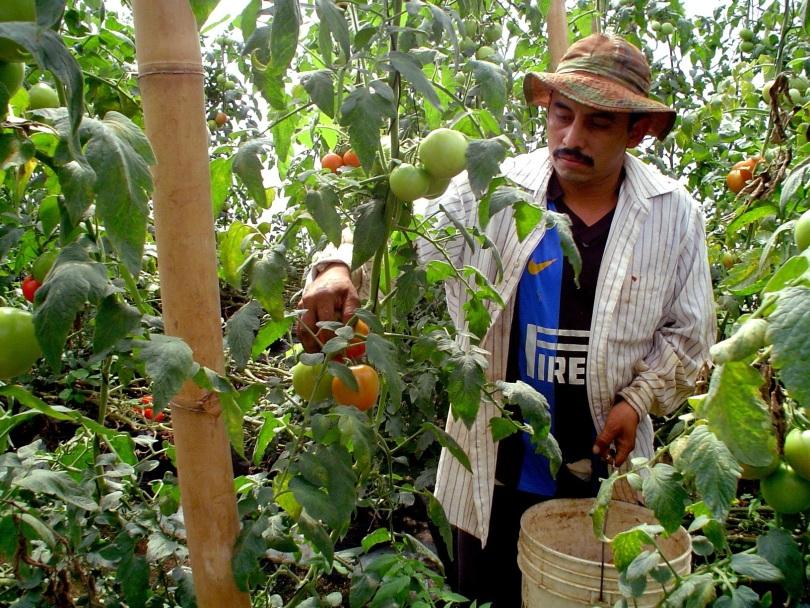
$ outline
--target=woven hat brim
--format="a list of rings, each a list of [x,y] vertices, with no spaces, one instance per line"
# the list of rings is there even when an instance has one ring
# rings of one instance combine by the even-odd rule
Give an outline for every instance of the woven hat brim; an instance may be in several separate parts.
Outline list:
[[[556,90],[563,95],[579,103],[599,110],[630,113],[639,112],[649,114],[651,122],[647,133],[663,140],[673,127],[676,119],[676,112],[660,102],[638,94],[611,80],[582,72],[570,72],[568,73],[528,73],[524,79],[523,87],[526,100],[529,104],[548,107],[552,91]]]

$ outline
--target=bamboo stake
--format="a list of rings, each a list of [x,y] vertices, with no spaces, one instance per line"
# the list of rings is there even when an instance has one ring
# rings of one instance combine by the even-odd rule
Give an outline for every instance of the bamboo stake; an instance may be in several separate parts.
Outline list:
[[[195,361],[221,373],[224,369],[220,298],[216,268],[216,246],[210,192],[208,145],[203,88],[204,78],[198,32],[188,0],[133,0],[135,36],[146,132],[156,155],[154,209],[161,293],[166,334],[183,338],[193,350]],[[218,399],[188,381],[172,401],[172,423],[176,447],[179,483],[197,603],[200,608],[249,608],[250,597],[236,588],[231,569],[233,546],[239,530],[230,448]]]
[[[565,4],[565,0],[551,0],[548,15],[548,36],[550,56],[550,71],[554,71],[569,46],[568,39],[568,30]]]

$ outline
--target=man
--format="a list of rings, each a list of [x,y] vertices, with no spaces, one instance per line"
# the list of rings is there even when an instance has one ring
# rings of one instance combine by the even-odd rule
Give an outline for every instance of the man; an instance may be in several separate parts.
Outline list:
[[[702,215],[696,202],[676,183],[627,153],[649,135],[663,139],[675,123],[675,111],[649,98],[650,71],[644,54],[625,40],[596,33],[572,45],[554,73],[528,74],[523,86],[528,103],[547,108],[548,147],[504,162],[503,174],[535,195],[536,200],[571,217],[573,236],[584,261],[578,287],[570,265],[562,256],[557,230],[538,230],[520,243],[508,212],[495,215],[485,230],[500,251],[506,273],[498,287],[507,306],[492,313],[493,325],[480,346],[491,353],[487,379],[524,380],[545,395],[552,409],[554,435],[560,443],[564,463],[556,480],[551,476],[546,459],[534,454],[527,437],[515,436],[496,445],[492,440],[488,422],[498,411],[485,403],[471,428],[451,417],[446,428],[468,454],[474,471],[470,474],[445,450],[440,460],[435,492],[456,530],[456,559],[448,576],[461,593],[501,608],[520,606],[520,574],[515,562],[520,513],[528,506],[549,497],[593,496],[608,466],[621,467],[630,455],[652,455],[653,429],[649,414],[665,414],[676,409],[691,392],[714,337],[714,313]],[[358,302],[347,268],[349,243],[316,265],[302,301],[302,323],[314,328],[317,321],[350,316]],[[458,177],[440,201],[449,213],[469,225],[476,221],[476,202],[465,176]],[[462,244],[450,250],[460,268],[468,263],[494,279],[497,264],[490,250],[471,250]],[[455,283],[447,284],[448,310],[458,327],[463,328],[466,292]],[[626,487],[624,499],[636,498]]]

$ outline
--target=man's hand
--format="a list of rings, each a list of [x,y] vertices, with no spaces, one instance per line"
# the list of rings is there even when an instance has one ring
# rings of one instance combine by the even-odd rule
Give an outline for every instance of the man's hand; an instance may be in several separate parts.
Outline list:
[[[332,337],[332,332],[318,329],[317,322],[340,320],[345,323],[353,316],[360,303],[356,289],[353,285],[348,267],[341,263],[335,263],[323,270],[305,289],[299,307],[306,310],[299,319],[297,326],[298,336],[307,352],[319,352],[322,345]]]
[[[609,413],[603,430],[597,437],[593,449],[593,453],[600,456],[604,460],[616,467],[621,466],[626,460],[635,445],[636,431],[639,421],[638,415],[628,403],[622,400],[614,404]],[[611,444],[615,444],[615,455],[611,449]]]

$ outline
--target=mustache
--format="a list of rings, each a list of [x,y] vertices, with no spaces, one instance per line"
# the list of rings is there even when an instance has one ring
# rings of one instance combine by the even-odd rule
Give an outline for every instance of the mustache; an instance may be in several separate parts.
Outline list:
[[[558,148],[553,153],[553,157],[556,159],[567,159],[593,166],[594,162],[592,158],[584,154],[577,149],[567,148]]]

